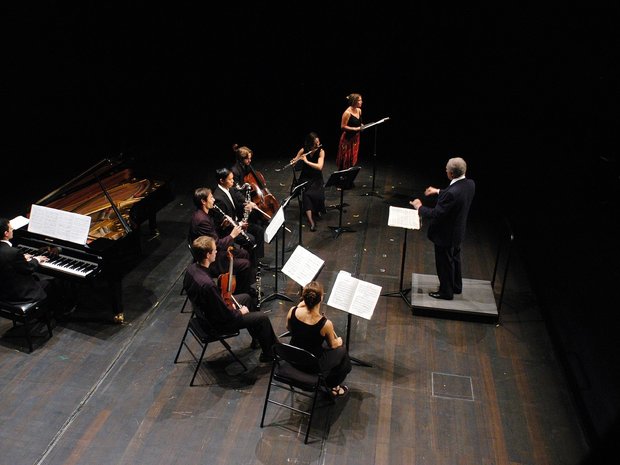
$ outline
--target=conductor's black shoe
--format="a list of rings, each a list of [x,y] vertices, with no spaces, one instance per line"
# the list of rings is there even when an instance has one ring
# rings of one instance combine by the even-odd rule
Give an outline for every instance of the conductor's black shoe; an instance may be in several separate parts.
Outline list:
[[[429,292],[429,296],[436,299],[449,300],[453,300],[453,298],[451,297],[446,296],[438,292]]]
[[[273,357],[268,355],[261,352],[260,356],[259,357],[259,361],[262,363],[269,363],[273,361]]]
[[[311,225],[310,227],[310,231],[315,232],[316,230],[316,225]]]

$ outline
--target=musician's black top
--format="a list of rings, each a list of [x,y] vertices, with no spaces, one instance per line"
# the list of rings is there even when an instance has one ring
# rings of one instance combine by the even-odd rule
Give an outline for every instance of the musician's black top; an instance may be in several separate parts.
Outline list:
[[[39,267],[39,263],[36,259],[26,260],[25,256],[17,247],[13,247],[5,241],[0,241],[0,299],[8,303],[15,303],[34,302],[46,298],[46,293],[42,285],[35,272]]]

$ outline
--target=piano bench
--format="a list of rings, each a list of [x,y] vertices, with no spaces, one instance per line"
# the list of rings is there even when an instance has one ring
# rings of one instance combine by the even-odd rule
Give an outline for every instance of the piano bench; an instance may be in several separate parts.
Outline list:
[[[29,348],[29,352],[33,352],[33,346],[31,336],[31,331],[38,323],[45,322],[50,339],[52,337],[51,318],[50,310],[46,300],[16,304],[8,303],[0,300],[0,316],[12,320],[14,328],[20,323],[24,330],[24,336],[27,342]]]

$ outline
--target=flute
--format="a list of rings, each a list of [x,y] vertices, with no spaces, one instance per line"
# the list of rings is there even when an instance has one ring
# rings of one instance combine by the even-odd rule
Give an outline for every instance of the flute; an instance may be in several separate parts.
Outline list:
[[[293,158],[291,162],[290,162],[282,168],[280,170],[283,170],[289,167],[294,165],[296,162],[300,160],[302,156],[307,156],[313,153],[317,150],[323,147],[321,143],[320,145],[312,149],[307,152],[302,154],[298,157],[297,156]],[[275,170],[278,171],[280,171],[279,170]]]
[[[234,227],[238,226],[238,223],[234,221],[231,217],[221,210],[221,208],[215,204],[214,203],[214,208],[216,208],[228,221]],[[246,240],[252,245],[252,248],[254,248],[258,245],[247,235],[243,229],[241,229],[241,233]]]

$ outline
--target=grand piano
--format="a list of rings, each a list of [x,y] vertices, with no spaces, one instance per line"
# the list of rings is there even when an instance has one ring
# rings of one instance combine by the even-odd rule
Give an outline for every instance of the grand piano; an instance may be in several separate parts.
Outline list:
[[[140,226],[147,220],[151,233],[157,232],[156,213],[174,198],[169,180],[155,179],[139,174],[134,167],[132,162],[124,159],[103,159],[63,185],[36,202],[37,205],[89,216],[91,220],[88,238],[84,245],[31,232],[24,226],[14,231],[13,244],[28,253],[36,253],[42,250],[55,251],[50,260],[41,264],[41,272],[58,278],[82,281],[87,280],[101,280],[108,296],[113,321],[120,323],[124,321],[121,280],[128,258],[141,254]]]

